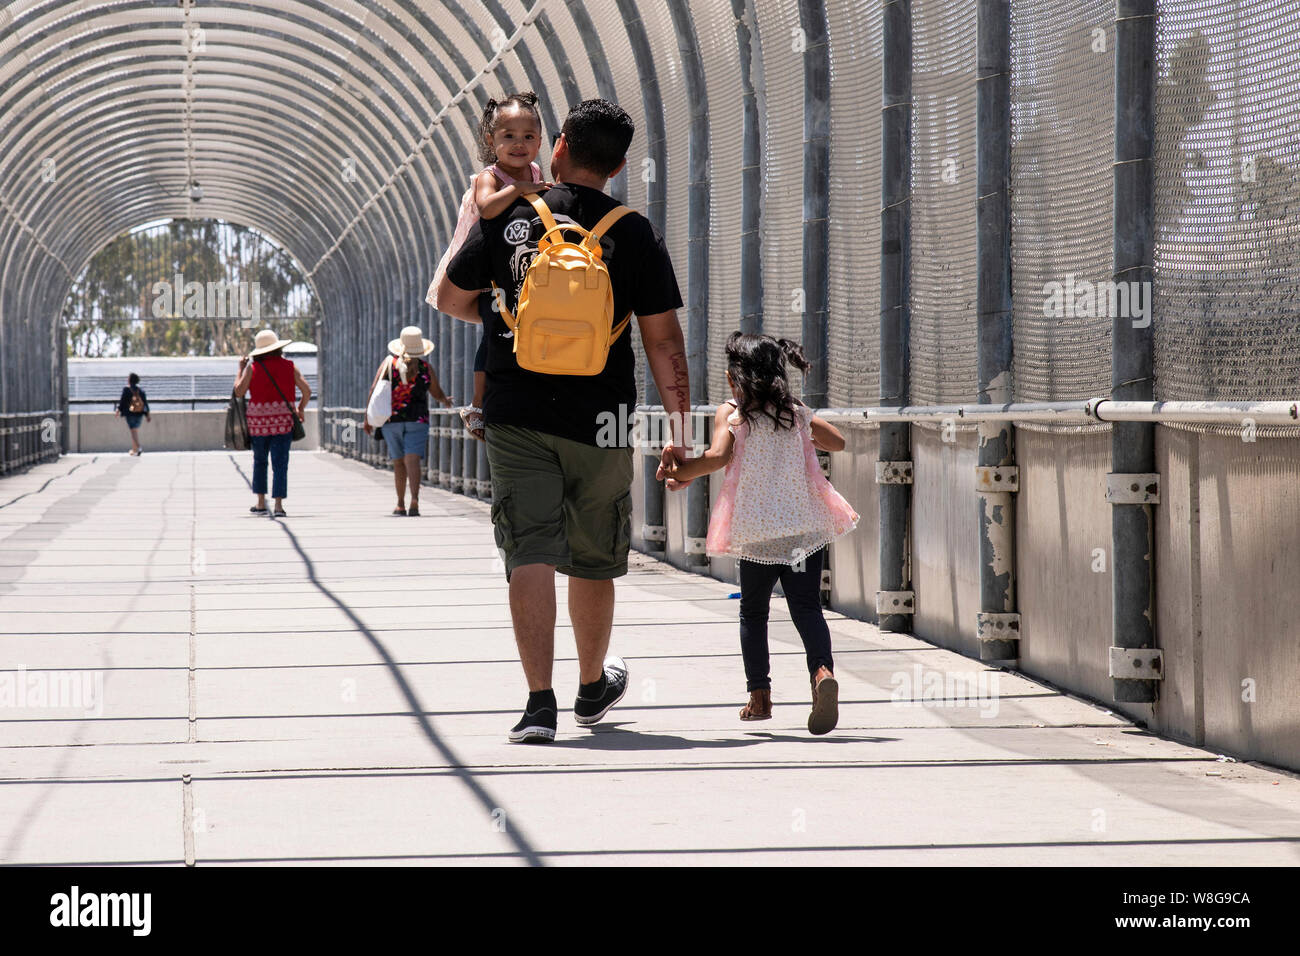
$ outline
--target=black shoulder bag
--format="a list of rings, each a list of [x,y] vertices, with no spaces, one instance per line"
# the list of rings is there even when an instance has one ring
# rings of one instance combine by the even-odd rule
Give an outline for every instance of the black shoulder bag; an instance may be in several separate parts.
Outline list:
[[[232,389],[232,394],[227,411],[225,427],[225,447],[242,451],[252,447],[246,415],[246,398],[237,397]]]

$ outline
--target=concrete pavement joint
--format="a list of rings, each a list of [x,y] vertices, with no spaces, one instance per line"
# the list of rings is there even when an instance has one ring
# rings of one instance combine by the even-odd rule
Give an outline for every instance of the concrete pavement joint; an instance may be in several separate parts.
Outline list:
[[[194,867],[196,860],[194,837],[194,815],[193,798],[191,782],[192,778],[188,773],[182,776],[182,816],[184,859],[186,867]]]

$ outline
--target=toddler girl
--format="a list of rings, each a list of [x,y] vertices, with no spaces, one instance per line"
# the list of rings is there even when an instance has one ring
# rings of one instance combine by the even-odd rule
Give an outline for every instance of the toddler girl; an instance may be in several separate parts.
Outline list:
[[[450,261],[463,244],[472,226],[481,218],[493,218],[506,210],[518,197],[548,189],[551,184],[542,180],[541,169],[535,161],[542,143],[542,128],[537,96],[531,90],[510,95],[501,101],[489,99],[479,124],[479,159],[488,166],[477,175],[463,195],[457,224],[451,243],[441,259],[425,300],[438,309],[436,291]],[[471,404],[460,412],[465,426],[476,439],[484,439],[482,409],[486,379],[484,368],[487,341],[481,337],[474,364],[474,392]]]
[[[740,635],[750,701],[739,713],[743,721],[770,719],[771,705],[767,630],[770,596],[779,579],[794,623],[805,647],[813,700],[807,727],[812,734],[827,734],[838,723],[838,685],[834,677],[830,635],[822,613],[820,597],[821,571],[826,545],[855,528],[859,517],[823,475],[814,449],[839,452],[846,444],[840,432],[793,397],[787,377],[787,362],[805,372],[810,366],[798,344],[766,335],[733,333],[726,344],[727,380],[734,398],[718,408],[712,444],[702,457],[678,463],[670,445],[664,452],[656,477],[687,481],[727,467],[722,489],[710,521],[705,551],[711,556],[737,556],[741,586]]]

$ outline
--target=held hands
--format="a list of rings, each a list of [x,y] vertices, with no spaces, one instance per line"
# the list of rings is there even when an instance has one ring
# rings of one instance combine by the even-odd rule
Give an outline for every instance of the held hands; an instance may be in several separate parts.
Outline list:
[[[675,448],[669,443],[664,446],[659,466],[656,471],[656,479],[665,481],[667,489],[671,491],[681,490],[689,486],[693,479],[681,478],[676,477],[681,471],[680,466],[688,459],[684,449]]]

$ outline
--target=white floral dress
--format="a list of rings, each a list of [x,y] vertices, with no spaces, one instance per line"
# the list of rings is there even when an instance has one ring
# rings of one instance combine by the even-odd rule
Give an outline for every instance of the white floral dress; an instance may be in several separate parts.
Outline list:
[[[722,490],[711,517],[706,546],[708,555],[737,557],[759,563],[793,565],[855,528],[860,517],[821,472],[811,435],[812,411],[802,404],[795,407],[796,427],[778,429],[770,416],[756,413],[750,423],[743,422],[733,400],[728,403],[734,408],[728,421],[734,440],[733,454],[725,475]]]

